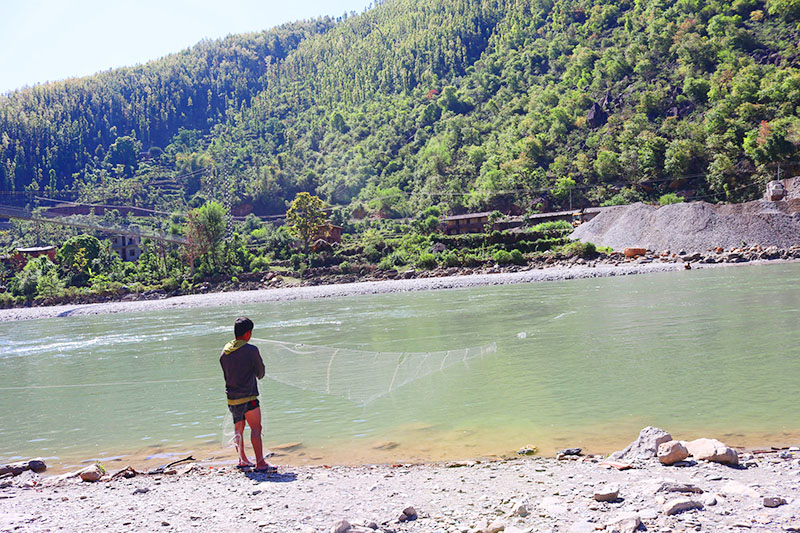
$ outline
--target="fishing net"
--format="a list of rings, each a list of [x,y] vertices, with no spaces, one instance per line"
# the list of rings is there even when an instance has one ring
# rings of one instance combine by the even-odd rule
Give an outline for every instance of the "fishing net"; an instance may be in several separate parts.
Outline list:
[[[496,353],[496,343],[475,347],[452,350],[425,352],[372,352],[325,346],[317,346],[299,343],[288,343],[274,340],[253,338],[252,341],[258,345],[266,370],[266,377],[284,384],[313,392],[342,397],[360,406],[364,406],[406,385],[437,372],[442,372],[456,365],[466,365],[471,361]],[[222,445],[232,446],[234,431],[231,415],[226,412],[222,432]]]
[[[364,406],[398,389],[426,376],[442,371],[459,364],[463,365],[496,352],[496,342],[484,346],[442,351],[420,352],[370,352],[341,348],[288,343],[264,339],[252,339],[260,343],[260,351],[266,367],[266,376],[276,381],[306,390],[342,397],[359,405]]]

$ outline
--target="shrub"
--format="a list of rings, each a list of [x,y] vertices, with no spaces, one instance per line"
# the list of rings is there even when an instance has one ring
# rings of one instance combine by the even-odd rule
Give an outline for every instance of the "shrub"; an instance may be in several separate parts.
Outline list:
[[[167,291],[174,291],[178,289],[181,285],[175,277],[169,277],[164,279],[162,283],[162,288]]]
[[[442,254],[440,258],[441,264],[446,267],[457,267],[461,266],[462,262],[457,253],[450,251]]]
[[[264,256],[254,256],[250,263],[250,272],[258,272],[262,271],[269,270],[270,266],[269,260]]]
[[[509,264],[513,262],[512,254],[505,250],[497,250],[493,255],[493,259],[497,264],[504,265]]]
[[[419,256],[415,264],[418,268],[428,270],[435,268],[437,266],[437,262],[436,258],[433,254],[429,253],[424,253]]]
[[[339,264],[339,268],[341,273],[349,273],[351,270],[351,265],[348,261],[344,261]]]
[[[382,256],[382,254],[377,248],[374,244],[367,244],[364,248],[363,254],[365,258],[369,261],[374,263],[380,260]]]
[[[523,265],[527,263],[521,251],[517,249],[513,249],[511,252],[511,261],[515,264],[519,265]]]
[[[57,267],[45,256],[40,256],[29,261],[22,270],[15,275],[9,283],[9,290],[16,296],[23,296],[30,300],[39,293],[43,296],[51,296],[63,290],[64,285],[58,276]]]
[[[480,258],[474,254],[466,254],[463,259],[462,264],[466,267],[473,267],[478,266],[481,262]]]
[[[584,243],[580,241],[574,241],[562,247],[562,253],[568,256],[575,256],[583,258],[591,257],[596,254],[596,246],[590,242]]]
[[[570,232],[574,229],[572,225],[568,222],[563,220],[555,221],[544,222],[536,225],[530,228],[531,231],[545,233],[553,233]]]
[[[305,254],[299,253],[294,253],[290,258],[290,262],[294,270],[300,270],[301,266],[303,266],[306,260]]]
[[[389,255],[386,259],[393,267],[402,266],[408,264],[408,259],[407,254],[400,250],[397,250]]]
[[[666,193],[659,198],[658,203],[663,206],[671,204],[680,203],[684,201],[681,197],[674,193]]]

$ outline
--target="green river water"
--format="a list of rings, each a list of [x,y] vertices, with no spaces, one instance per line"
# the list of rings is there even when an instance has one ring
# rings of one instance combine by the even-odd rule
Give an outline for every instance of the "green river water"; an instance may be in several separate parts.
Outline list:
[[[266,379],[260,383],[266,446],[302,442],[285,461],[346,463],[452,459],[511,453],[528,444],[550,454],[557,448],[579,446],[588,451],[609,452],[631,441],[646,424],[665,428],[677,438],[716,437],[733,445],[797,444],[800,434],[800,263],[685,271],[637,276],[258,304],[244,307],[215,307],[0,323],[0,462],[39,456],[65,467],[93,458],[156,457],[220,450],[226,409],[219,360],[220,347],[231,338],[234,317],[245,314],[254,320],[256,338],[373,352],[453,350],[496,343],[496,351],[422,376],[364,405],[319,391],[307,390]],[[368,389],[373,383],[369,354],[350,352],[349,375]]]

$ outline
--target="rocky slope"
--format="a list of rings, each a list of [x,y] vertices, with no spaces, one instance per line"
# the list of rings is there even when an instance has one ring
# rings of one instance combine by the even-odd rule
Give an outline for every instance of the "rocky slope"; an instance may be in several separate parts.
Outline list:
[[[704,202],[679,203],[660,207],[641,203],[617,207],[606,210],[590,221],[578,227],[571,236],[575,239],[621,250],[627,247],[644,248],[655,251],[666,250],[692,252],[702,252],[719,247],[726,249],[757,245],[787,249],[800,243],[800,199],[790,199],[785,201],[773,202],[761,200],[740,204],[714,205]]]

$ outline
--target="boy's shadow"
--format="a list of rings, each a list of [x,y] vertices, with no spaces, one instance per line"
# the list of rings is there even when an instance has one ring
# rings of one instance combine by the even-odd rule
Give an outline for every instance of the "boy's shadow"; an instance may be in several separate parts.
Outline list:
[[[244,473],[246,477],[258,483],[270,482],[277,483],[282,483],[293,482],[297,480],[297,476],[294,472],[276,473],[270,473],[249,471]]]

